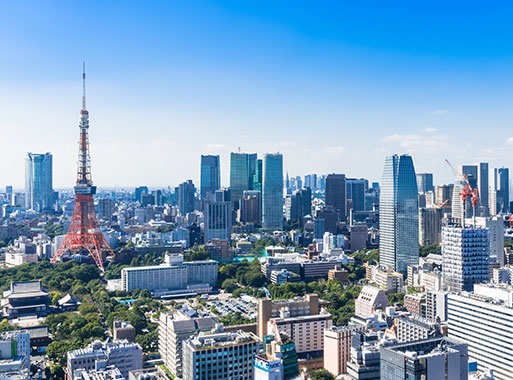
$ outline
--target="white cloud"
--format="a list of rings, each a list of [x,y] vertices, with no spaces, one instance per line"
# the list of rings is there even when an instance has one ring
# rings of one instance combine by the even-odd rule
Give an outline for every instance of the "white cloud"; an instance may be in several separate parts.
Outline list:
[[[209,144],[205,145],[205,148],[209,150],[230,150],[230,147],[226,145],[222,144]]]
[[[444,115],[448,113],[448,110],[444,109],[438,109],[433,112],[436,115]]]
[[[324,149],[327,154],[334,155],[338,155],[343,153],[347,150],[346,149],[344,146],[329,146],[325,148]]]
[[[433,133],[437,131],[438,130],[437,128],[429,127],[425,127],[423,130],[424,132],[429,133]]]
[[[513,137],[511,137],[507,139],[506,142],[507,145],[513,145]]]
[[[392,144],[396,144],[409,152],[432,151],[443,150],[448,147],[448,140],[447,136],[443,135],[431,135],[427,136],[418,134],[408,134],[404,135],[398,134],[394,134],[383,137],[381,140],[382,142]]]

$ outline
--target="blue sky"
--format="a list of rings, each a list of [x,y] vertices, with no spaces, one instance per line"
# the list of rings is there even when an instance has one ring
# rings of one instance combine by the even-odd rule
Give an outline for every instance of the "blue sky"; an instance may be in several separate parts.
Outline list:
[[[87,60],[88,107],[91,117],[92,178],[98,186],[174,186],[188,177],[198,183],[200,154],[221,154],[223,185],[228,185],[229,151],[241,150],[260,153],[281,151],[289,175],[338,172],[379,181],[387,153],[412,153],[417,171],[434,171],[436,184],[452,181],[451,171],[445,167],[444,157],[456,165],[488,160],[491,166],[513,166],[513,135],[511,116],[513,97],[513,24],[509,21],[513,8],[509,3],[450,2],[238,1],[121,1],[57,2],[22,1],[0,3],[0,187],[8,184],[23,187],[25,152],[53,152],[55,187],[71,187],[75,179],[82,61]]]

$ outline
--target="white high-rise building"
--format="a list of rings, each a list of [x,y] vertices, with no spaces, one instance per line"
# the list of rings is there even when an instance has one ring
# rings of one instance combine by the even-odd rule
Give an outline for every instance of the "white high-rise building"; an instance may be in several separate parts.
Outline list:
[[[447,304],[448,336],[468,344],[469,362],[477,361],[479,370],[492,369],[496,380],[513,380],[513,288],[509,286],[488,284],[484,285],[476,284],[473,293],[449,294]]]
[[[467,291],[472,291],[474,283],[489,282],[489,258],[490,254],[489,233],[488,228],[465,227],[457,220],[450,220],[442,228],[442,283],[444,290],[456,292]]]
[[[475,227],[485,228],[489,228],[490,254],[491,260],[499,263],[502,268],[505,264],[504,247],[504,221],[502,216],[493,216],[489,217],[484,217],[468,218],[466,221],[467,224],[474,224],[475,220]]]

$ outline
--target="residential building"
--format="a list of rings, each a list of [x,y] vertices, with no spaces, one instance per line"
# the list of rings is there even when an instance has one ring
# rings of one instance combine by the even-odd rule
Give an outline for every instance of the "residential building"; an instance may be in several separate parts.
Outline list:
[[[420,340],[419,341],[395,344],[386,346],[381,348],[380,358],[381,368],[381,379],[390,380],[422,379],[429,380],[451,379],[452,380],[468,380],[468,360],[467,345],[463,343],[443,337]]]
[[[112,217],[114,208],[113,199],[108,197],[104,197],[97,200],[96,210],[97,216],[99,220],[112,221]]]
[[[468,291],[472,291],[473,285],[477,283],[488,282],[490,277],[489,268],[490,245],[489,242],[489,228],[465,227],[457,220],[450,220],[442,227],[442,282],[444,290],[455,292]]]
[[[255,180],[255,176],[257,168],[257,154],[239,153],[234,153],[232,152],[230,156],[230,183],[231,199],[237,207],[238,202],[242,197],[245,190],[254,190],[253,185]]]
[[[426,291],[426,319],[432,322],[445,322],[447,319],[447,300],[448,292],[440,291]]]
[[[380,237],[380,263],[390,267],[401,273],[406,273],[408,265],[414,265],[418,264],[419,253],[418,200],[416,177],[412,157],[408,155],[394,155],[386,157],[380,193],[380,217],[379,221]]]
[[[366,278],[369,282],[374,284],[380,289],[384,290],[387,294],[396,293],[402,292],[404,283],[403,275],[397,272],[394,272],[391,268],[381,265],[367,265],[366,272]]]
[[[346,178],[344,174],[329,174],[326,178],[326,184],[325,201],[326,205],[334,208],[338,214],[338,221],[345,221],[347,216],[346,203]]]
[[[439,207],[435,207],[431,208],[419,208],[419,245],[427,245],[440,244],[441,240],[441,231],[443,215],[443,209]]]
[[[153,292],[160,291],[176,291],[185,294],[187,289],[198,290],[192,285],[204,285],[203,289],[210,291],[217,281],[218,269],[218,263],[214,260],[210,260],[183,262],[183,254],[172,254],[166,253],[164,264],[153,266],[131,267],[123,268],[121,273],[122,287],[123,291],[130,291],[136,289],[146,289]]]
[[[201,155],[200,182],[200,198],[206,200],[209,193],[213,195],[220,187],[220,160],[219,155]]]
[[[262,205],[262,225],[265,230],[283,230],[283,156],[279,153],[275,154],[265,154],[263,161]]]
[[[129,371],[143,368],[142,359],[142,348],[136,343],[130,343],[126,341],[104,342],[96,340],[84,348],[70,351],[67,354],[66,379],[73,379],[77,370],[82,369],[90,371],[102,366],[112,366],[118,368],[124,378],[128,377]]]
[[[466,225],[475,225],[475,227],[483,228],[487,228],[489,231],[489,237],[490,249],[489,249],[491,261],[497,262],[502,268],[505,264],[504,245],[504,220],[502,216],[495,215],[490,217],[480,217],[470,218],[466,219]]]
[[[207,201],[205,205],[204,216],[205,214],[204,231],[204,239],[205,243],[209,243],[214,239],[231,240],[232,218],[232,202],[217,202]]]
[[[43,154],[27,153],[25,169],[25,207],[40,212],[49,212],[53,207],[53,184],[52,153],[47,153]]]
[[[235,379],[248,380],[252,380],[254,375],[254,363],[255,357],[260,351],[260,343],[258,339],[254,334],[241,331],[231,332],[224,332],[221,325],[214,332],[208,333],[201,332],[183,343],[183,380]]]
[[[384,291],[373,286],[365,285],[362,289],[358,297],[355,301],[355,316],[362,318],[366,318],[370,317],[374,314],[376,310],[383,310],[390,305],[387,297]]]
[[[394,321],[398,342],[411,342],[430,338],[441,335],[440,329],[437,324],[419,316],[405,316],[397,317]]]
[[[178,377],[182,377],[183,371],[183,342],[190,337],[199,333],[211,331],[219,322],[217,317],[201,309],[193,309],[187,305],[175,312],[161,312],[159,319],[159,338],[158,342],[159,352],[164,363],[171,373]]]
[[[513,339],[508,338],[513,336],[513,287],[502,284],[475,284],[473,293],[465,292],[458,294],[449,293],[447,297],[447,311],[448,337],[468,343],[469,362],[477,362],[479,370],[483,371],[487,369],[493,370],[495,380],[508,380],[513,378]]]
[[[324,330],[324,368],[335,376],[342,374],[347,372],[347,364],[350,358],[350,350],[353,343],[353,333],[356,331],[365,329],[365,325],[351,325],[349,326],[332,326]]]
[[[406,294],[403,299],[404,305],[408,312],[420,317],[425,317],[426,313],[426,293],[413,293],[411,294]]]

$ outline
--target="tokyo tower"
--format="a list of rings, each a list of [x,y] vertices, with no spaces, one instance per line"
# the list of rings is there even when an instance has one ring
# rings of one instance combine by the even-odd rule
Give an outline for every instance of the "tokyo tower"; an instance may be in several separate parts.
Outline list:
[[[104,254],[114,254],[112,250],[107,243],[99,227],[94,205],[93,196],[96,192],[96,186],[92,186],[88,132],[89,126],[89,115],[86,109],[85,76],[85,64],[84,62],[83,79],[83,85],[82,108],[80,112],[80,120],[79,124],[80,134],[77,179],[74,189],[75,195],[75,204],[70,226],[64,240],[51,260],[52,264],[56,262],[67,252],[71,254],[88,254],[95,262],[99,269],[103,271]]]

